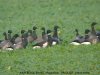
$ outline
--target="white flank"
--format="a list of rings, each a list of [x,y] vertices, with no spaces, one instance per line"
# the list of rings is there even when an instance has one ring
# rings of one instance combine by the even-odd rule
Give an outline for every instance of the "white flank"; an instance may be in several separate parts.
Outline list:
[[[52,45],[56,45],[58,43],[56,42],[52,42]]]
[[[69,44],[76,45],[81,45],[81,44],[76,42],[72,42]]]
[[[92,43],[88,42],[84,42],[80,44],[84,45],[90,45]]]
[[[17,44],[12,44],[15,46]]]
[[[14,49],[10,48],[6,48],[5,50],[13,51],[12,50]]]
[[[42,47],[39,46],[34,46],[33,49],[40,48]]]
[[[43,44],[43,48],[47,47],[48,46],[48,42],[46,42]]]

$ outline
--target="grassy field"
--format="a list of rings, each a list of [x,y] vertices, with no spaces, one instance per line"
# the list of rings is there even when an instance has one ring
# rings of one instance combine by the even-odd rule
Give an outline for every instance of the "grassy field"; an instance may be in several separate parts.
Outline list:
[[[99,75],[100,73],[100,44],[93,45],[89,46],[73,46],[69,45],[69,44],[74,37],[75,35],[74,29],[77,28],[79,29],[80,33],[80,34],[84,34],[84,30],[88,28],[90,29],[90,25],[92,22],[96,22],[98,23],[96,27],[96,29],[100,29],[100,0],[0,0],[0,39],[3,39],[2,33],[5,31],[7,31],[9,29],[13,30],[13,33],[19,33],[21,29],[26,29],[24,30],[31,29],[34,25],[37,26],[39,28],[37,32],[38,32],[39,36],[41,33],[40,28],[44,26],[48,29],[53,29],[54,24],[55,25],[59,25],[60,27],[60,32],[61,30],[60,37],[65,41],[60,45],[58,45],[50,48],[40,49],[33,50],[32,47],[27,47],[27,49],[19,50],[12,51],[0,52],[0,75],[29,75],[27,74],[22,74],[19,72],[26,72],[24,71],[35,72],[49,72],[49,73],[42,73],[34,74],[32,75]],[[74,72],[89,72],[91,74],[80,74]],[[69,71],[73,71],[74,73],[70,74],[64,73],[60,73],[63,72],[71,72]],[[51,72],[59,72],[59,74],[50,74],[50,71]]]

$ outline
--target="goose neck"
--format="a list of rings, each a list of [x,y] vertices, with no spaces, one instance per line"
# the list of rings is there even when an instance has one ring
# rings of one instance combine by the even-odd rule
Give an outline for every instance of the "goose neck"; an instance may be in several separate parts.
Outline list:
[[[58,37],[58,33],[56,32],[59,30],[55,29],[54,32],[53,37]]]
[[[11,40],[11,33],[8,33],[8,40]]]
[[[6,41],[7,39],[8,41],[7,34],[4,35]]]
[[[92,34],[96,34],[95,27],[93,26],[91,26],[91,32]]]

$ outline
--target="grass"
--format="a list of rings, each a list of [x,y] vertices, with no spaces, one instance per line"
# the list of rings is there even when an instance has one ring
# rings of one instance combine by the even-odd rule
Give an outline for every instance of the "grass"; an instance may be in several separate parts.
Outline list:
[[[41,33],[40,29],[43,25],[44,26],[48,29],[52,29],[54,25],[59,25],[60,27],[60,32],[61,30],[60,37],[65,40],[64,41],[62,44],[63,45],[59,45],[49,48],[32,50],[31,46],[26,49],[12,51],[0,52],[0,75],[19,75],[21,71],[22,72],[27,71],[37,72],[35,71],[42,72],[48,72],[52,71],[57,72],[66,72],[70,71],[77,72],[77,71],[82,72],[90,72],[90,74],[85,74],[88,75],[99,75],[100,73],[100,52],[99,47],[100,49],[100,44],[88,46],[73,46],[69,45],[70,41],[72,40],[75,35],[74,30],[76,28],[78,28],[80,32],[80,34],[84,34],[84,30],[88,28],[90,29],[90,24],[93,22],[97,22],[98,24],[96,27],[96,29],[100,29],[99,23],[100,21],[100,11],[99,7],[100,5],[100,1],[98,0],[83,0],[85,1],[79,0],[8,0],[10,1],[4,0],[0,0],[0,38],[3,39],[2,33],[5,31],[7,31],[9,29],[13,30],[13,33],[19,33],[21,29],[30,29],[35,25],[39,28],[38,31],[39,36]],[[42,74],[36,74],[38,75],[53,75],[51,74],[46,74],[48,73]],[[76,75],[75,74],[74,72],[72,75]],[[81,74],[76,74],[77,75],[83,75]],[[23,74],[26,75],[28,74]],[[71,74],[67,74],[70,75],[71,75]]]

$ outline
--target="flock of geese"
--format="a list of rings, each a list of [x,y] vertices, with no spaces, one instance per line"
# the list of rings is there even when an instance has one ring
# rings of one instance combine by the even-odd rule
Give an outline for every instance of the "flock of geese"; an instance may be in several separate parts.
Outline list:
[[[18,34],[14,34],[12,37],[12,30],[8,30],[8,32],[4,32],[3,34],[4,38],[4,40],[0,40],[0,49],[3,50],[9,50],[22,49],[27,47],[29,43],[30,44],[31,44],[33,49],[40,48],[44,48],[49,46],[50,47],[57,44],[61,43],[63,41],[59,38],[58,34],[58,30],[59,26],[54,26],[54,29],[52,30],[46,30],[45,27],[43,27],[41,28],[42,34],[41,36],[37,36],[37,32],[35,31],[37,31],[37,27],[35,26],[33,26],[33,29],[25,31],[26,30],[21,30],[21,34],[20,35]],[[85,30],[85,34],[84,36],[80,35],[78,29],[75,29],[76,34],[75,39],[69,44],[74,45],[85,45],[96,44],[100,42],[100,31],[95,30],[95,25],[98,23],[94,22],[91,24],[91,28],[90,30],[88,29]]]
[[[22,49],[27,47],[29,43],[30,44],[31,44],[33,48],[33,49],[40,48],[45,48],[46,47],[55,45],[60,43],[61,40],[59,39],[58,34],[58,30],[59,26],[54,26],[54,30],[46,30],[45,27],[43,27],[41,28],[42,34],[41,36],[37,36],[36,29],[37,31],[37,27],[35,26],[33,26],[33,29],[25,31],[26,30],[21,30],[21,34],[20,35],[18,34],[14,34],[12,37],[12,30],[8,30],[8,32],[4,32],[3,34],[4,38],[4,40],[0,40],[0,49],[3,50],[9,50]]]
[[[83,36],[79,34],[78,29],[75,29],[76,34],[76,38],[69,44],[76,45],[85,45],[96,44],[100,42],[100,31],[95,30],[95,25],[98,23],[94,22],[91,24],[91,30],[87,29],[85,31],[85,35]]]

